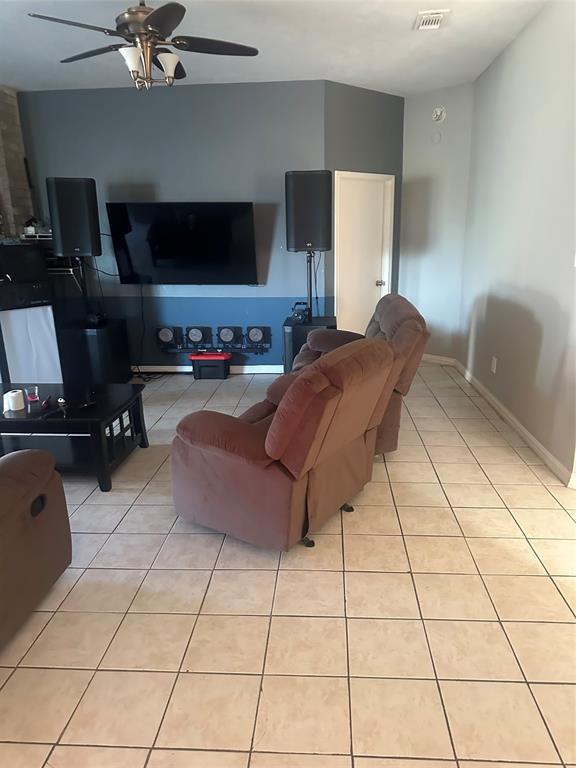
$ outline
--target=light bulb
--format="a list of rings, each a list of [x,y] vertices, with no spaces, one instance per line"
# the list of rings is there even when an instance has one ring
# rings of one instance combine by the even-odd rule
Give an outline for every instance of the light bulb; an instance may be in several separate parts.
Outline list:
[[[179,58],[176,54],[169,52],[162,52],[157,55],[157,58],[161,65],[165,75],[166,82],[170,85],[172,85],[174,81],[174,76],[176,68],[179,62]]]
[[[131,73],[133,79],[136,79],[141,73],[142,64],[141,51],[137,46],[126,46],[119,49],[119,52],[122,56],[127,66]]]

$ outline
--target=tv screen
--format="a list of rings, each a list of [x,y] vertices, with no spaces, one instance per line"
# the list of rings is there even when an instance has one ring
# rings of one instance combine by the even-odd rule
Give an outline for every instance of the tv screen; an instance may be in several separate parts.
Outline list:
[[[252,203],[106,203],[115,255],[121,283],[143,284],[257,284],[257,273]]]

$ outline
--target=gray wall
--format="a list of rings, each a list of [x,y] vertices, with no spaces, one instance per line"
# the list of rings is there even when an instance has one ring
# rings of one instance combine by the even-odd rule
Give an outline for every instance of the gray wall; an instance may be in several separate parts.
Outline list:
[[[574,3],[551,1],[476,82],[469,207],[462,291],[462,360],[470,370],[568,470],[573,470],[575,449],[575,297],[574,92]],[[499,361],[496,376],[489,372],[493,354]]]
[[[400,239],[403,153],[404,98],[328,81],[325,93],[325,167],[332,170],[352,171],[391,174],[396,175],[393,256],[393,288],[397,286]],[[327,275],[327,281],[334,280]]]
[[[404,129],[404,170],[401,253],[399,291],[413,302],[426,318],[432,333],[427,352],[455,358],[461,347],[460,311],[468,193],[474,84],[460,86],[406,98]],[[443,123],[433,123],[432,112],[436,106],[445,106],[448,116]]]

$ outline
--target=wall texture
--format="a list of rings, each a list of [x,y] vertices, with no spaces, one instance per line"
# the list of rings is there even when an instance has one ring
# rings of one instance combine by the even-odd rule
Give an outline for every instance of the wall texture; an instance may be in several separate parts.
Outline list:
[[[542,11],[476,82],[469,207],[462,291],[462,360],[473,373],[566,468],[572,470],[575,450],[575,300],[574,89],[574,4],[554,1],[546,3]],[[497,374],[489,373],[492,355],[498,358]]]
[[[404,130],[404,173],[399,290],[423,312],[432,332],[427,352],[454,358],[460,348],[460,310],[464,245],[466,222],[474,84],[467,84],[406,99]],[[443,123],[432,122],[432,110],[444,105],[447,116]]]
[[[295,300],[300,300],[306,292],[306,256],[285,251],[284,171],[329,168],[381,171],[383,157],[400,175],[402,164],[402,98],[320,81],[296,82],[193,86],[178,85],[174,89],[156,88],[148,93],[137,93],[134,88],[118,89],[20,93],[20,108],[29,163],[34,183],[37,209],[46,217],[45,180],[47,176],[88,176],[97,179],[102,231],[108,231],[105,201],[254,201],[260,286],[156,286],[143,288],[146,332],[141,363],[146,364],[177,364],[174,355],[169,359],[157,349],[151,330],[158,324],[271,324],[274,345],[271,354],[242,362],[281,363],[281,324]],[[129,317],[133,350],[140,347],[140,287],[120,285],[116,278],[100,275],[110,315]],[[341,133],[339,117],[353,102],[357,111],[351,135]],[[96,262],[104,272],[115,272],[115,265],[108,238],[104,238],[104,255]],[[372,143],[356,155],[344,154],[346,141],[359,146],[368,134]],[[324,286],[323,274],[319,274],[319,287]]]

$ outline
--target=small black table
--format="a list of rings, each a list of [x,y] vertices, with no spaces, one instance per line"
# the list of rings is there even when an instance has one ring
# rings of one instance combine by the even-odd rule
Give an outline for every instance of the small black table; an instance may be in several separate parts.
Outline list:
[[[53,453],[58,470],[77,472],[96,471],[99,485],[103,492],[111,489],[111,473],[137,446],[148,447],[141,395],[145,385],[137,384],[112,384],[91,389],[86,387],[67,387],[62,384],[39,384],[39,402],[27,404],[26,409],[0,414],[0,455],[27,448],[43,449]],[[0,407],[2,394],[13,389],[25,389],[29,384],[11,383],[0,383]],[[43,410],[41,402],[50,396],[48,407]],[[66,405],[59,406],[57,400],[63,396]]]

